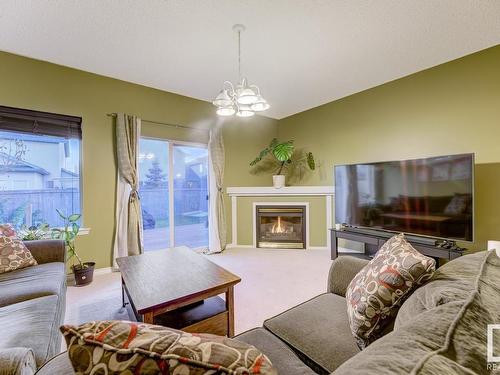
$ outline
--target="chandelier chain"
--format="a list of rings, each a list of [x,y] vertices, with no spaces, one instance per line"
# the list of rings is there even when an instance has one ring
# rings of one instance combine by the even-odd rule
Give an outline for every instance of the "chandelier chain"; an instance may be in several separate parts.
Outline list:
[[[240,82],[241,78],[241,32],[242,31],[238,30],[238,79]]]

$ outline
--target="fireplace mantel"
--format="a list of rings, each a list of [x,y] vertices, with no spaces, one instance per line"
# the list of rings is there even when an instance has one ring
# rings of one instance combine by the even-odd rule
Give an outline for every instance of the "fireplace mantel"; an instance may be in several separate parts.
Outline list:
[[[267,186],[265,187],[228,187],[226,191],[229,196],[300,196],[334,196],[334,186],[288,186],[278,189],[271,186]]]
[[[233,247],[257,247],[255,242],[251,245],[246,243],[242,244],[238,242],[238,237],[237,233],[238,227],[238,198],[249,199],[245,197],[262,197],[267,201],[263,202],[253,200],[253,212],[250,212],[246,215],[252,215],[253,229],[253,238],[255,239],[255,204],[278,204],[291,205],[298,204],[307,205],[308,197],[324,197],[326,217],[324,230],[325,246],[312,246],[306,245],[306,248],[329,249],[330,245],[330,237],[327,230],[332,228],[332,199],[334,195],[334,186],[289,186],[278,189],[271,186],[264,187],[227,187],[226,192],[231,198],[231,219],[232,241],[228,246]],[[287,196],[292,200],[299,196],[304,198],[304,202],[292,201],[287,201]],[[276,203],[270,203],[271,198],[276,198]],[[309,243],[309,233],[306,233],[306,239]],[[306,214],[309,215],[309,207]],[[252,227],[248,229],[252,232]],[[310,231],[307,227],[306,232]],[[306,222],[309,223],[308,217]]]

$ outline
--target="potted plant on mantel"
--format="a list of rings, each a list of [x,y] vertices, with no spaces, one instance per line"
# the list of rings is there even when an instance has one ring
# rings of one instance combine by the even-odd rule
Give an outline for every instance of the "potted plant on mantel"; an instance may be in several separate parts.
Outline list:
[[[60,211],[56,209],[57,212],[64,221],[64,228],[52,228],[52,238],[64,240],[66,245],[68,257],[67,256],[67,261],[76,257],[78,263],[73,262],[71,267],[75,277],[75,282],[77,286],[82,286],[92,283],[93,277],[95,262],[83,262],[76,251],[75,246],[75,239],[79,232],[80,228],[79,224],[77,222],[80,218],[82,214],[73,214],[66,216]]]
[[[265,160],[271,162],[264,168],[275,172],[273,179],[273,186],[277,189],[281,188],[285,186],[285,173],[290,169],[294,167],[301,173],[305,167],[306,169],[315,170],[316,163],[313,154],[310,152],[297,153],[294,145],[294,141],[290,140],[285,142],[279,142],[277,138],[273,138],[269,146],[262,150],[259,154],[249,165],[253,167]]]

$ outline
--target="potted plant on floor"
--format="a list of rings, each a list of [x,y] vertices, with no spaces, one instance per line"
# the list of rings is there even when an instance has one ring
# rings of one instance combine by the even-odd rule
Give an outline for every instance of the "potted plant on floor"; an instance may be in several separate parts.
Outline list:
[[[302,172],[303,168],[307,168],[311,170],[315,170],[315,160],[313,155],[311,152],[307,152],[300,154],[296,151],[293,139],[285,142],[279,142],[277,138],[273,138],[269,146],[262,150],[259,154],[249,165],[253,167],[264,160],[265,158],[272,163],[265,167],[274,171],[273,180],[273,186],[278,189],[285,186],[285,172],[294,167]],[[271,156],[271,161],[266,157]]]
[[[55,239],[60,239],[65,241],[68,256],[67,261],[73,259],[72,269],[75,277],[75,282],[77,286],[83,286],[91,283],[93,279],[93,275],[95,264],[95,262],[83,262],[76,251],[75,246],[75,240],[80,228],[78,221],[82,214],[73,214],[66,216],[60,211],[56,209],[57,212],[64,221],[64,228],[52,228],[52,237]],[[73,262],[76,257],[77,263]]]

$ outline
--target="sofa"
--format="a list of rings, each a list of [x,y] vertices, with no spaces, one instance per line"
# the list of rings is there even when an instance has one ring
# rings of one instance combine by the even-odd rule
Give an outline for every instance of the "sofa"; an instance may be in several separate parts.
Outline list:
[[[367,264],[366,260],[345,256],[337,258],[331,266],[326,292],[265,321],[263,327],[256,328],[235,337],[255,346],[269,357],[279,374],[294,375],[333,374],[337,375],[358,374],[416,374],[420,375],[443,374],[477,374],[488,373],[486,353],[486,328],[488,324],[500,322],[500,260],[493,251],[466,255],[448,263],[437,270],[430,281],[415,291],[403,304],[386,334],[361,351],[357,346],[349,328],[345,295],[348,285],[355,275]],[[61,353],[37,371],[39,375],[74,374],[66,353]]]
[[[38,265],[0,274],[0,374],[28,374],[60,352],[62,343],[59,327],[63,322],[65,311],[66,281],[65,256],[66,252],[64,241],[54,240],[25,241],[24,242],[36,260]]]
[[[415,232],[416,229],[421,233],[427,231],[429,235],[438,235],[442,237],[459,238],[465,233],[464,240],[472,234],[472,194],[456,194],[449,196],[410,196],[402,195],[390,198],[391,204],[379,206],[375,210],[371,207],[365,209],[365,225],[376,226],[398,232]],[[434,216],[434,220],[430,219]]]

